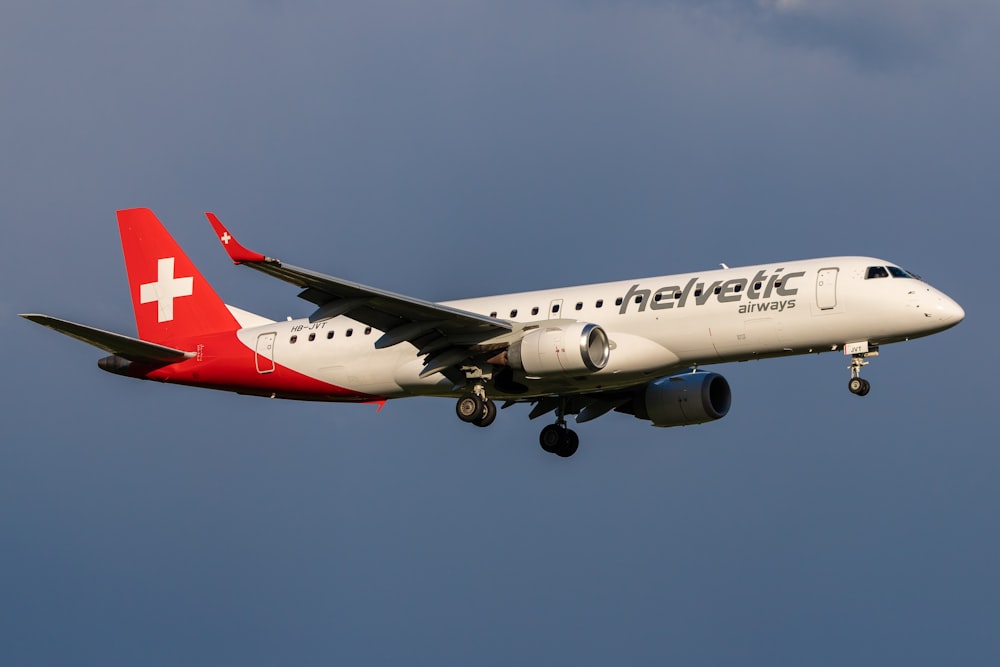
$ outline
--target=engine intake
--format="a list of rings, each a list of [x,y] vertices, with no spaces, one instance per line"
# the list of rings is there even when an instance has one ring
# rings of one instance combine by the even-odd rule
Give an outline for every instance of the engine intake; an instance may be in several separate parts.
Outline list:
[[[694,372],[660,379],[647,384],[635,402],[635,417],[651,420],[653,425],[659,427],[666,427],[698,424],[722,418],[728,413],[731,405],[731,392],[729,384],[723,376],[709,372]]]
[[[607,365],[610,352],[610,346],[607,334],[600,326],[590,323],[572,323],[567,325],[552,326],[532,331],[511,345],[507,352],[507,364],[531,377],[542,377],[556,375],[565,375],[597,372]]]

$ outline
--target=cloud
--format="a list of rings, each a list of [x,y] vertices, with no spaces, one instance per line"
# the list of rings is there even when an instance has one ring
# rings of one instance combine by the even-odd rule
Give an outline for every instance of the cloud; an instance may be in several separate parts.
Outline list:
[[[784,45],[805,50],[835,52],[863,69],[890,70],[920,67],[938,61],[960,42],[965,33],[986,20],[995,21],[997,14],[994,4],[979,0],[960,0],[945,3],[929,0],[760,0],[753,2],[731,0],[667,0],[667,4],[685,7],[688,11],[725,17],[771,38]]]

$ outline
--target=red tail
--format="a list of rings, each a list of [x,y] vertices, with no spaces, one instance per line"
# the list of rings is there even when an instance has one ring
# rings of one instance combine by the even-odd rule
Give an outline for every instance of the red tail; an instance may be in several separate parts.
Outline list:
[[[236,330],[240,326],[223,302],[151,210],[142,208],[117,211],[117,216],[139,337],[144,340],[161,344],[175,344],[184,339],[202,334]]]

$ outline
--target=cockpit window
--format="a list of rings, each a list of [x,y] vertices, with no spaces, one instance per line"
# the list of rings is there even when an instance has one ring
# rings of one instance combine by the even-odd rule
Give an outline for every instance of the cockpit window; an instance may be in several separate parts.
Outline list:
[[[868,267],[865,279],[884,278],[889,277],[889,274],[884,266],[873,266],[872,267]]]
[[[906,278],[915,279],[919,278],[916,275],[898,267],[893,266],[889,266],[888,269],[893,278]]]

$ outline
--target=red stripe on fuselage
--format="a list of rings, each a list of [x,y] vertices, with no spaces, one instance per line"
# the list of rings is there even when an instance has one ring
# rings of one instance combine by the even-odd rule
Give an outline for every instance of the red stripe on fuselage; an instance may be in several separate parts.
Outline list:
[[[236,332],[226,332],[195,337],[175,343],[178,348],[195,352],[197,357],[156,369],[140,371],[138,375],[145,379],[230,391],[246,394],[301,400],[345,402],[364,402],[381,401],[383,397],[359,392],[322,381],[276,363],[272,372],[258,373],[256,353],[238,340]]]

